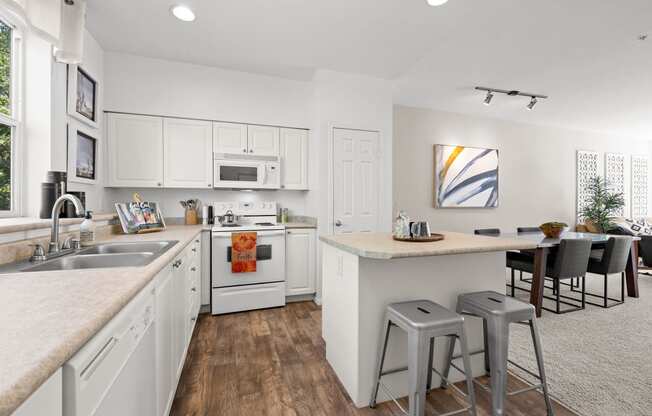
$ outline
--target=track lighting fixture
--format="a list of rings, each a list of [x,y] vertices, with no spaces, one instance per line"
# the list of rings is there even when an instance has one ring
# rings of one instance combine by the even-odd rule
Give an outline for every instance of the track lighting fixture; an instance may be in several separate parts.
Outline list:
[[[488,106],[491,102],[495,93],[505,94],[505,95],[514,97],[518,96],[529,97],[531,98],[530,102],[529,102],[526,107],[529,111],[533,109],[540,99],[546,99],[549,97],[545,95],[524,92],[517,90],[507,90],[494,88],[482,87],[478,86],[474,89],[481,91],[486,91],[487,94],[485,98],[483,103]]]
[[[492,100],[494,95],[493,95],[492,91],[487,91],[487,93],[486,97],[484,101],[484,105],[485,105],[489,106]]]

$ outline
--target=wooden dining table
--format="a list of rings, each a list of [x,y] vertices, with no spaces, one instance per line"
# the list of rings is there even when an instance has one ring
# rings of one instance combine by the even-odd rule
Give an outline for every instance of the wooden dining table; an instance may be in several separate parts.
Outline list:
[[[607,242],[612,235],[574,232],[565,232],[558,238],[546,238],[542,232],[524,232],[520,233],[511,233],[501,234],[502,238],[518,239],[537,244],[534,250],[534,262],[532,286],[530,294],[530,303],[535,306],[537,318],[541,316],[543,300],[546,269],[546,265],[550,251],[557,247],[563,239],[590,239],[592,242],[592,249],[598,249],[605,246]],[[638,278],[638,245],[641,237],[633,237],[631,248],[628,259],[626,269],[626,284],[628,297],[639,298]]]

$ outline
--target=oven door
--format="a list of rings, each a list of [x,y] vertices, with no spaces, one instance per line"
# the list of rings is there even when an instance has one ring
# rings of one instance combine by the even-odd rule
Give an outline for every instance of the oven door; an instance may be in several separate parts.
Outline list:
[[[231,273],[231,232],[213,232],[212,257],[212,287],[215,288],[285,281],[285,231],[281,230],[257,231],[257,271],[246,273]]]
[[[214,165],[214,188],[235,188],[256,189],[264,186],[265,173],[265,164],[258,161],[215,160]]]

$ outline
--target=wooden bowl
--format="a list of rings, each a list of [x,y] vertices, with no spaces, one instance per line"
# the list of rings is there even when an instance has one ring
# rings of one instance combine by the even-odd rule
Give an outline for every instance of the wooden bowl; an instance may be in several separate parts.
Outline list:
[[[539,227],[539,228],[547,238],[559,238],[564,230],[565,226],[561,225],[543,224]]]

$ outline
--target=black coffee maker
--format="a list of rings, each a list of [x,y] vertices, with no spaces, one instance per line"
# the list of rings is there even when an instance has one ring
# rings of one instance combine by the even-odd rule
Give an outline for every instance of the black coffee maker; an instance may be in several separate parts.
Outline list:
[[[49,171],[46,176],[46,181],[41,184],[41,201],[40,218],[45,219],[51,218],[52,214],[52,209],[56,200],[61,196],[68,193],[78,197],[84,206],[86,205],[85,196],[85,192],[67,192],[67,172],[55,171]],[[66,203],[61,207],[60,218],[72,218],[76,217],[75,210],[73,204],[66,200]]]

